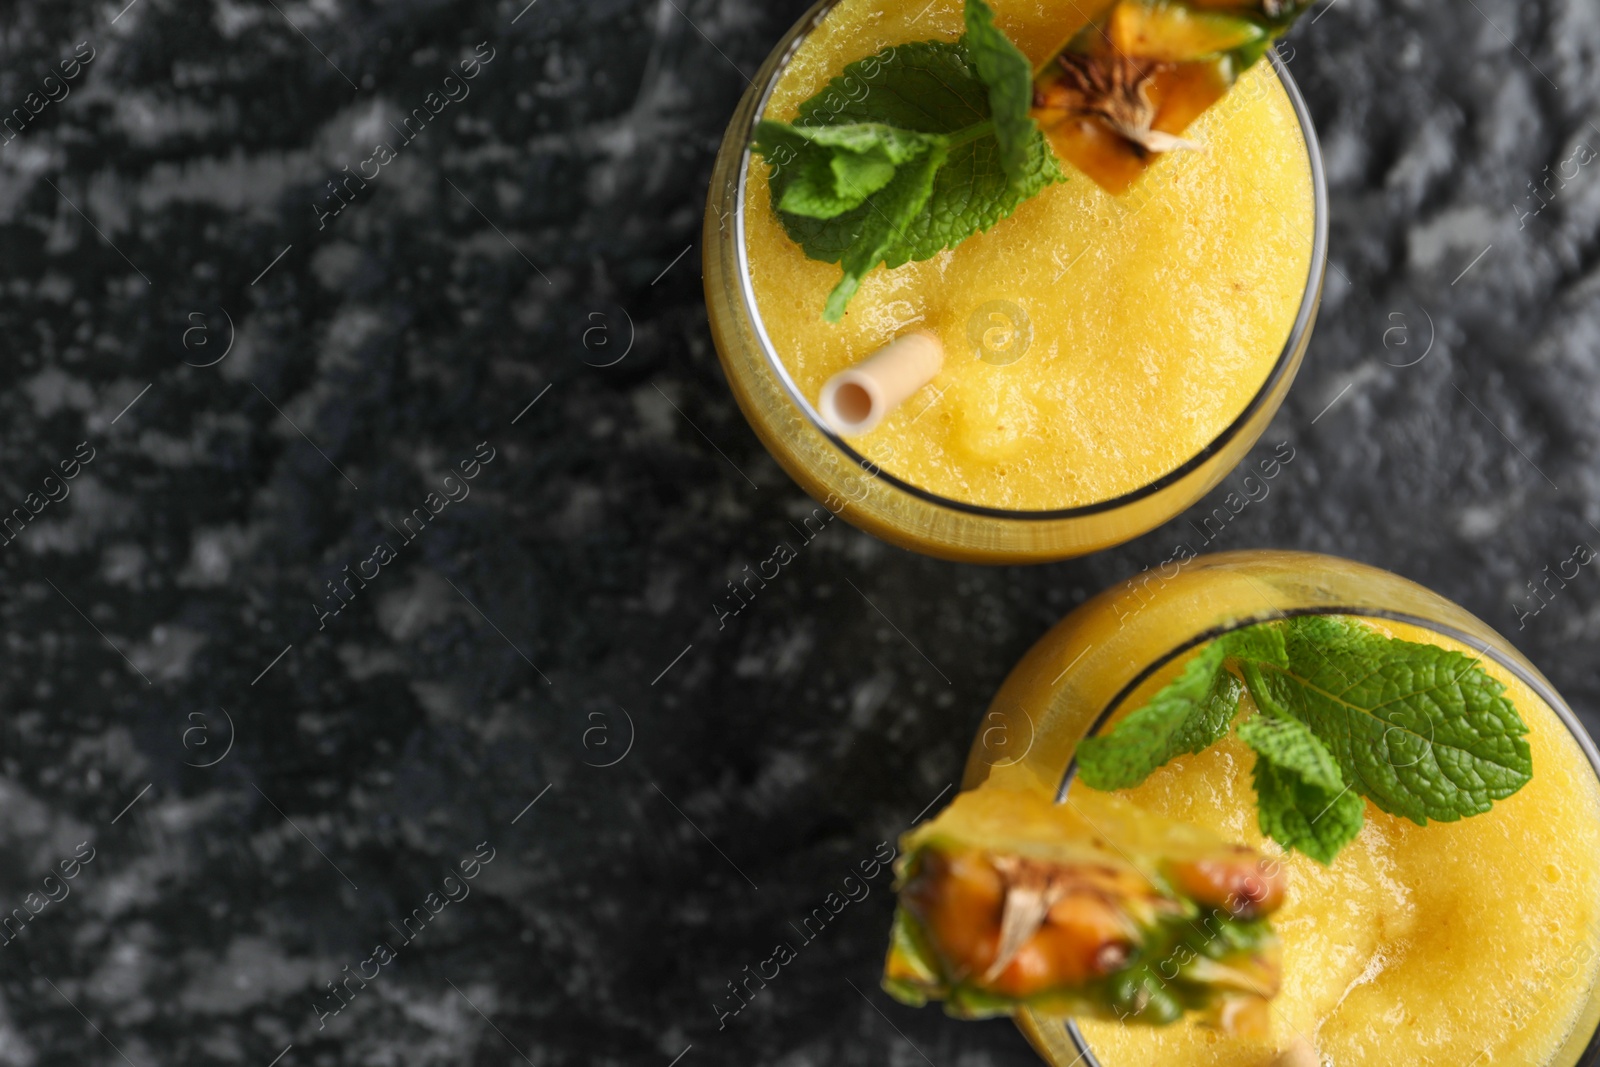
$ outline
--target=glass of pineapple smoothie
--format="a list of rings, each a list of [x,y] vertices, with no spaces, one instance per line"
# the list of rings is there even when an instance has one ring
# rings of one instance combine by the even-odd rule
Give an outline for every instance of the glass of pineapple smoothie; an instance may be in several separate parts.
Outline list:
[[[704,280],[713,337],[733,393],[760,439],[789,474],[832,512],[897,545],[947,558],[986,562],[1042,561],[1084,554],[1128,540],[1173,517],[1215,485],[1249,451],[1281,404],[1304,355],[1320,297],[1327,239],[1327,197],[1316,138],[1304,103],[1276,53],[1270,50],[1182,131],[1196,149],[1160,153],[1137,166],[1085,175],[1099,147],[1070,121],[1047,132],[1063,177],[981,232],[933,257],[867,273],[837,322],[823,317],[841,266],[808,257],[774,212],[768,164],[753,143],[761,119],[788,122],[850,64],[874,55],[887,64],[909,42],[957,40],[963,29],[962,0],[824,0],[794,27],[762,66],[729,126],[713,173],[704,228]],[[830,377],[911,330],[930,330],[944,344],[944,369],[868,434],[841,437],[818,413],[819,394]],[[994,0],[994,22],[1037,65],[1108,7],[1108,2]],[[857,106],[875,90],[872,63],[833,85],[840,109]],[[970,165],[980,176],[996,163],[981,154]]]
[[[1264,1032],[1229,1037],[1189,1021],[1160,1028],[1099,1019],[1068,1022],[1021,1010],[1018,1025],[1046,1060],[1058,1067],[1266,1067],[1278,1063],[1330,1064],[1334,1067],[1567,1067],[1600,1063],[1600,778],[1600,755],[1577,719],[1544,678],[1507,641],[1456,604],[1392,574],[1341,559],[1305,553],[1253,551],[1202,557],[1183,567],[1147,573],[1082,605],[1040,640],[1004,682],[972,748],[965,783],[1044,793],[1070,804],[1087,796],[1120,796],[1146,811],[1258,848],[1282,865],[1286,895],[1273,920],[1281,945],[1281,982]],[[1102,794],[1079,777],[1085,737],[1104,737],[1218,639],[1257,622],[1309,616],[1349,621],[1397,640],[1461,652],[1500,685],[1523,722],[1532,777],[1476,815],[1424,825],[1383,812],[1367,799],[1360,829],[1327,865],[1263,838],[1252,788],[1253,753],[1235,735],[1169,761],[1135,787]],[[1475,776],[1422,721],[1395,721],[1361,757],[1384,775],[1442,766],[1469,787]],[[1453,691],[1447,685],[1438,699],[1448,713]],[[1307,1059],[1282,1058],[1299,1042]]]

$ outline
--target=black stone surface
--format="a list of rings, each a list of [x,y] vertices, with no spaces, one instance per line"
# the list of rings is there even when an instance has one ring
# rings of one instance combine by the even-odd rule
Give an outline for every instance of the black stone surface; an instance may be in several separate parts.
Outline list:
[[[0,42],[0,109],[14,117],[0,151],[0,504],[21,507],[83,442],[94,457],[1,552],[0,913],[10,913],[85,841],[94,859],[0,951],[0,1064],[725,1065],[987,1067],[1035,1062],[1008,1023],[960,1024],[891,1003],[874,987],[891,906],[883,873],[722,1029],[713,1005],[852,872],[954,781],[988,698],[1015,660],[1065,610],[1198,537],[1183,519],[1111,553],[1046,568],[985,569],[922,559],[835,524],[721,630],[712,606],[728,579],[768,554],[808,502],[766,455],[734,407],[709,342],[700,285],[699,219],[714,149],[746,79],[804,4],[727,0],[358,3],[353,0],[35,0],[7,6]],[[1600,275],[1599,11],[1592,0],[1450,4],[1332,0],[1293,33],[1291,66],[1317,115],[1335,211],[1329,289],[1305,371],[1258,451],[1289,441],[1297,459],[1210,547],[1292,546],[1351,555],[1433,585],[1511,635],[1594,724],[1600,579],[1589,566],[1536,613],[1526,584],[1600,537]],[[336,216],[326,183],[356,167],[482,43],[487,64]],[[493,860],[407,944],[394,927],[480,847]],[[494,457],[412,541],[394,527],[478,451]],[[318,619],[329,582],[388,542],[397,553],[339,614]],[[337,1016],[326,988],[385,940],[399,951]],[[94,57],[67,83],[44,81],[81,45]]]

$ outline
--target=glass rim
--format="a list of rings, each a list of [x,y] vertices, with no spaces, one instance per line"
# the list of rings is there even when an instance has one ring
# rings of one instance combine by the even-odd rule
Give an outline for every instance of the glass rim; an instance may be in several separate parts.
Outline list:
[[[1479,648],[1479,639],[1454,626],[1415,614],[1372,607],[1336,605],[1332,606],[1267,612],[1210,627],[1151,660],[1112,697],[1090,725],[1084,736],[1092,736],[1102,729],[1141,684],[1185,652],[1233,631],[1264,622],[1315,615],[1336,615],[1402,622],[1455,640],[1468,647]],[[1596,778],[1600,780],[1600,750],[1582,722],[1547,680],[1491,641],[1479,650],[1540,698],[1553,712],[1583,752]],[[1101,1067],[1100,1062],[1073,1018],[1061,1022],[1080,1055],[1083,1067]],[[1600,1062],[1600,1026],[1596,1028],[1577,1059],[1579,1067]],[[1076,775],[1078,763],[1075,751],[1063,772],[1055,800],[1062,804]]]
[[[745,219],[754,133],[790,60],[840,0],[820,0],[800,23],[759,93],[741,151],[734,205],[734,236],[740,297],[769,370],[812,426],[847,459],[914,498],[961,514],[1006,520],[1049,521],[1077,518],[1113,511],[1159,493],[1187,478],[1235,440],[1267,403],[1289,372],[1313,325],[1327,266],[1329,203],[1322,154],[1308,106],[1275,46],[1265,53],[1297,117],[1311,172],[1313,199],[1313,231],[1310,264],[1297,315],[1278,358],[1259,389],[1236,418],[1212,440],[1179,466],[1135,489],[1105,500],[1059,509],[1029,510],[1000,508],[953,499],[908,482],[864,456],[829,427],[793,379],[768,334],[751,282]]]

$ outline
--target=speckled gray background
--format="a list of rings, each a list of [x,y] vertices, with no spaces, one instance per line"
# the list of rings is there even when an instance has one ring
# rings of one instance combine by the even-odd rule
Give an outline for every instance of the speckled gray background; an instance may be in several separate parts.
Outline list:
[[[742,566],[765,558],[808,502],[763,452],[730,399],[710,345],[700,290],[699,218],[714,150],[747,76],[802,8],[801,0],[440,0],[37,0],[7,5],[0,37],[0,109],[40,107],[0,147],[0,504],[22,507],[77,450],[94,455],[0,554],[5,658],[0,664],[0,915],[40,900],[46,874],[88,842],[94,858],[0,950],[0,1065],[657,1065],[1020,1067],[1033,1059],[1008,1023],[959,1024],[890,1003],[874,986],[890,906],[883,874],[741,1014],[718,1027],[718,997],[954,780],[988,697],[1022,651],[1069,607],[1197,538],[1183,519],[1113,553],[1039,569],[981,569],[918,558],[836,523],[720,631],[712,605]],[[1289,44],[1327,154],[1334,213],[1328,293],[1304,372],[1258,452],[1289,441],[1297,458],[1212,547],[1291,546],[1353,555],[1433,585],[1514,637],[1592,723],[1599,708],[1600,575],[1589,566],[1536,615],[1526,584],[1599,537],[1600,277],[1599,9],[1592,0],[1334,0],[1306,19]],[[325,183],[354,167],[482,41],[479,75],[336,216]],[[494,456],[413,542],[393,528],[475,452]],[[345,609],[318,619],[329,582],[386,540],[400,548]],[[326,988],[386,940],[402,948],[337,1016]],[[392,925],[453,883],[458,895],[407,944]],[[94,56],[67,85],[43,80],[83,42]],[[494,857],[465,885],[444,878],[475,853]]]

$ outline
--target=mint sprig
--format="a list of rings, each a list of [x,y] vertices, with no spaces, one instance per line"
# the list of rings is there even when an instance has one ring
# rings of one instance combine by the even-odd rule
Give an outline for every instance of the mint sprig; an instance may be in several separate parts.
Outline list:
[[[786,231],[810,258],[841,264],[843,277],[828,299],[823,316],[838,322],[865,275],[881,264],[891,268],[928,259],[1008,217],[1019,204],[1052,183],[1065,180],[1052,150],[1030,115],[1033,69],[1021,51],[993,24],[993,12],[983,0],[966,0],[966,34],[958,41],[910,42],[851,64],[820,93],[800,105],[795,123],[759,122],[752,146],[769,163],[772,203]]]
[[[782,198],[774,200],[780,211],[815,219],[830,219],[861,206],[867,198],[891,183],[900,167],[947,147],[949,139],[943,135],[919,133],[879,123],[856,123],[836,126],[802,127],[764,121],[758,128],[756,148],[769,158],[787,158],[794,169],[783,185]]]
[[[1258,820],[1263,832],[1286,847],[1296,849],[1327,865],[1344,845],[1355,838],[1364,822],[1364,801],[1346,784],[1335,757],[1306,725],[1297,720],[1261,714],[1240,722],[1235,733],[1258,754],[1252,778],[1258,797]]]
[[[1184,671],[1143,706],[1126,717],[1112,733],[1084,739],[1079,746],[1080,775],[1093,787],[1104,790],[1130,788],[1141,783],[1159,767],[1181,755],[1199,753],[1225,736],[1237,711],[1243,683],[1222,667],[1231,645],[1227,636],[1210,643],[1185,667]]]
[[[1381,810],[1426,825],[1428,820],[1452,821],[1482,813],[1526,784],[1533,774],[1526,727],[1501,685],[1463,653],[1390,638],[1350,619],[1307,616],[1239,629],[1208,644],[1171,683],[1107,734],[1083,740],[1078,749],[1079,774],[1089,786],[1101,789],[1130,788],[1178,755],[1198,752],[1224,737],[1238,712],[1240,696],[1247,688],[1259,714],[1238,724],[1234,732],[1257,753],[1254,775],[1260,830],[1284,846],[1326,863],[1361,830],[1365,797]]]

